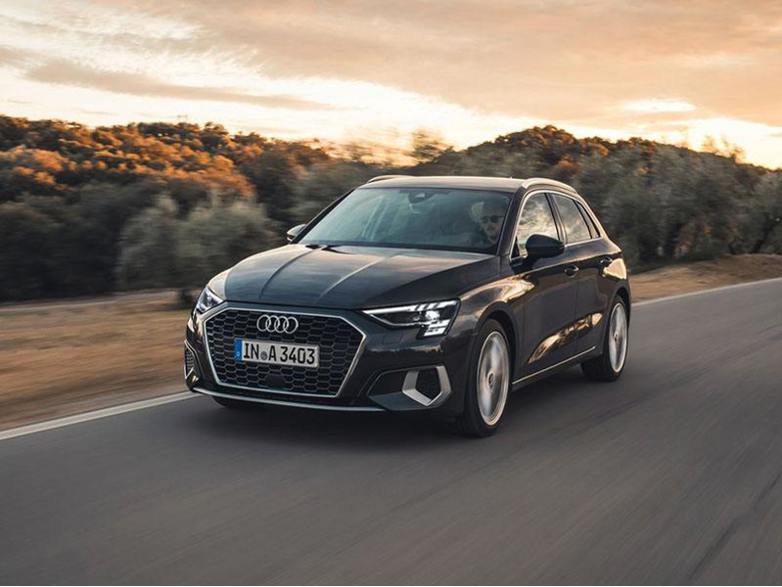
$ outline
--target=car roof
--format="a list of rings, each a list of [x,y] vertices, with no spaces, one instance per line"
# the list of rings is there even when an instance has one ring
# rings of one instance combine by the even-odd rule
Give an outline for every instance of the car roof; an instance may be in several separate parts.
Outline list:
[[[399,175],[386,175],[373,178],[366,182],[363,187],[370,185],[374,187],[405,188],[443,188],[466,189],[487,190],[514,193],[521,189],[526,189],[538,185],[558,188],[575,194],[575,190],[570,186],[552,179],[538,178],[530,178],[526,179],[479,176],[421,176]]]

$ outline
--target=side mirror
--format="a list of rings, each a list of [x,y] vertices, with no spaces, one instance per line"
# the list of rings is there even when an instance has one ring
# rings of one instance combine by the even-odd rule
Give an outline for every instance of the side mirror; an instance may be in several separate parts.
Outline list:
[[[529,258],[534,259],[552,257],[559,255],[564,251],[564,243],[557,239],[547,236],[539,234],[534,234],[527,238],[525,246]]]
[[[304,228],[305,228],[306,224],[300,224],[293,227],[286,232],[286,238],[289,243],[293,241]]]

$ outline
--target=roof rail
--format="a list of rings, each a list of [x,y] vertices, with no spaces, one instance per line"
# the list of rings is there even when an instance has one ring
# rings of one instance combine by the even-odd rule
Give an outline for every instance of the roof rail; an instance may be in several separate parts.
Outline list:
[[[562,182],[556,180],[545,178],[533,177],[535,178],[528,178],[524,180],[526,188],[536,184],[546,184],[556,186],[566,190],[572,192],[576,193],[576,189],[571,186]]]
[[[389,179],[411,177],[413,176],[402,174],[398,174],[396,175],[382,175],[373,177],[366,182],[366,184]]]

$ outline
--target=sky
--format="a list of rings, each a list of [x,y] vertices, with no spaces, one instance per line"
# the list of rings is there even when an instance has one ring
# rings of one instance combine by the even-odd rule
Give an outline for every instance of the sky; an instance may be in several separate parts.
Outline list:
[[[701,0],[669,1],[568,0],[328,1],[170,1],[4,0],[0,5],[0,113],[31,118],[57,118],[95,125],[157,120],[223,123],[230,131],[252,131],[281,138],[402,145],[415,130],[425,130],[460,148],[537,125],[554,124],[580,137],[597,135],[611,140],[636,136],[700,148],[708,136],[722,148],[740,147],[749,163],[782,168],[782,2]]]

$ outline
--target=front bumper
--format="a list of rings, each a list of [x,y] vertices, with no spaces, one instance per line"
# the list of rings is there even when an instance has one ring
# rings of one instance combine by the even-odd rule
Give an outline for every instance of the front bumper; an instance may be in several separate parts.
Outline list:
[[[190,390],[209,395],[263,403],[331,410],[360,411],[405,411],[434,410],[453,414],[461,412],[472,330],[457,319],[446,336],[418,338],[418,328],[398,329],[387,327],[358,312],[346,310],[330,310],[227,302],[187,322],[185,344],[185,381]],[[233,385],[220,378],[209,351],[210,338],[206,336],[206,322],[225,310],[237,310],[257,313],[274,312],[289,315],[313,315],[335,317],[348,322],[362,334],[362,341],[349,370],[335,393],[324,393],[292,388],[283,389],[257,386],[251,381],[242,381],[248,385]]]

